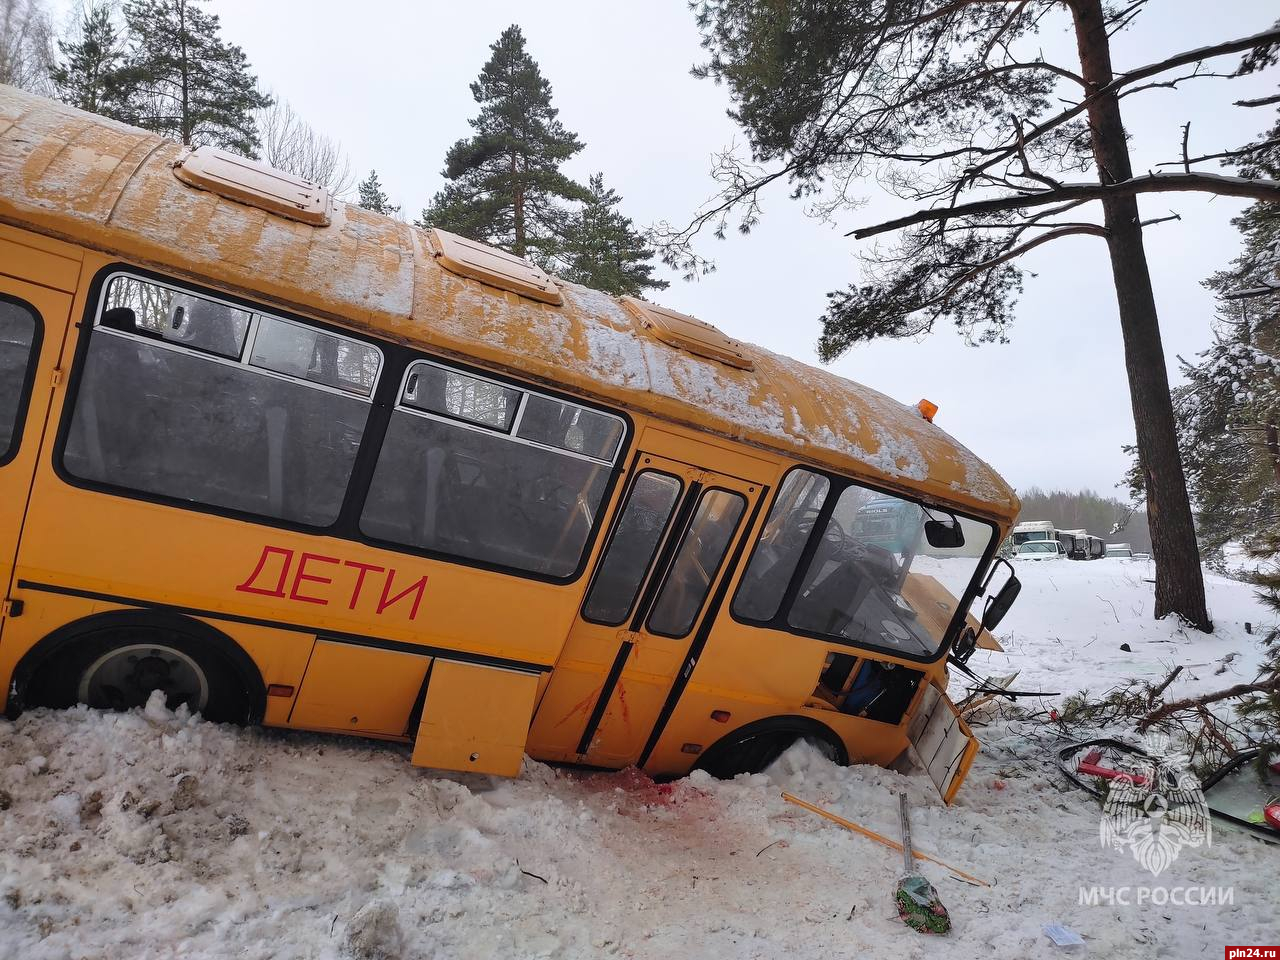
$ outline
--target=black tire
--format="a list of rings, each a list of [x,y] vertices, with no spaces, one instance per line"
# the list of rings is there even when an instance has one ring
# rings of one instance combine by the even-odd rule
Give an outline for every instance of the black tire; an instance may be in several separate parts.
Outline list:
[[[748,724],[718,741],[702,754],[694,769],[704,771],[719,779],[730,779],[742,773],[754,774],[764,771],[798,740],[805,739],[812,743],[834,762],[841,765],[848,764],[847,752],[826,726],[807,718],[773,718]]]
[[[93,628],[61,644],[34,672],[22,698],[25,706],[65,709],[82,702],[99,709],[124,710],[144,706],[153,688],[164,689],[169,710],[184,704],[210,721],[242,724],[253,720],[251,693],[231,662],[195,630],[185,631],[181,627],[122,624]]]

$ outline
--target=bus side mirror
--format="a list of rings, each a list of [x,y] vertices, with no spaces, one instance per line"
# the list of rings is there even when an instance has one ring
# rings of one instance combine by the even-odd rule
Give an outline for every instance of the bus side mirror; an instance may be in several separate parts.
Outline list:
[[[1015,574],[1004,584],[997,594],[989,599],[983,611],[982,624],[984,628],[989,631],[994,630],[1003,619],[1019,595],[1021,588],[1021,583]]]
[[[962,547],[965,542],[962,528],[956,518],[952,517],[947,521],[933,519],[927,520],[924,525],[926,540],[931,547],[942,549],[951,549]]]

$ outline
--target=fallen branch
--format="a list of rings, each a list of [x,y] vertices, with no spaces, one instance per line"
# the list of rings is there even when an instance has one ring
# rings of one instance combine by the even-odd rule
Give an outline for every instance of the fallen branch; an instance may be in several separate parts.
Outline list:
[[[1183,665],[1177,665],[1159,686],[1153,689],[1149,699],[1152,704],[1159,700],[1163,693],[1184,669]]]
[[[1215,719],[1204,705],[1199,705],[1196,710],[1202,721],[1204,733],[1221,747],[1229,757],[1235,757],[1239,752],[1233,743],[1218,730]]]
[[[1219,691],[1168,703],[1146,715],[1139,724],[1138,728],[1141,733],[1153,724],[1175,713],[1228,699],[1244,696],[1251,693],[1280,691],[1280,675],[1265,681],[1241,684]]]
[[[549,883],[547,879],[535,873],[525,870],[520,864],[518,860],[516,860],[517,867],[523,875],[539,880],[545,884]]]

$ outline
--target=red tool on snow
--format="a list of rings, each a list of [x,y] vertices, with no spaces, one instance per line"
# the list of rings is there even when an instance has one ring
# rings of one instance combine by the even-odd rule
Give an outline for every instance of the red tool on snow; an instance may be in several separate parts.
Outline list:
[[[1113,768],[1101,766],[1099,762],[1102,757],[1102,749],[1094,747],[1078,762],[1077,769],[1082,774],[1100,777],[1109,780],[1122,780],[1139,787],[1147,785],[1147,778],[1140,774],[1117,770]]]

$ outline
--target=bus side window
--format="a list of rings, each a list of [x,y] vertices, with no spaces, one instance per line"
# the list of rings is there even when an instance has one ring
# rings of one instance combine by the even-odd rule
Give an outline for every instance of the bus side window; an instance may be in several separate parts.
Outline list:
[[[620,443],[609,440],[606,422],[617,425],[618,441],[626,430],[620,418],[451,368],[434,361],[420,360],[410,366],[379,454],[360,522],[361,531],[368,537],[459,558],[559,578],[573,576],[598,516]],[[525,417],[535,429],[525,430]]]
[[[777,615],[784,595],[799,562],[818,514],[830,489],[830,481],[821,475],[802,469],[793,469],[787,475],[774,501],[732,605],[733,614],[742,619],[761,622],[771,621]]]
[[[99,323],[92,329],[63,456],[65,470],[80,479],[166,498],[316,526],[330,526],[337,518],[370,409],[368,398],[381,356],[373,346],[130,277],[111,278]],[[253,352],[253,366],[241,358],[253,319],[267,346]],[[339,366],[325,373],[323,358],[349,357],[347,383]],[[300,367],[284,361],[302,351],[312,354]],[[134,314],[137,334],[117,319]],[[271,332],[287,327],[286,336]]]
[[[36,314],[30,307],[0,300],[0,463],[8,462],[14,452],[15,438],[19,432],[18,420],[23,404],[23,396],[28,382],[37,326]]]

